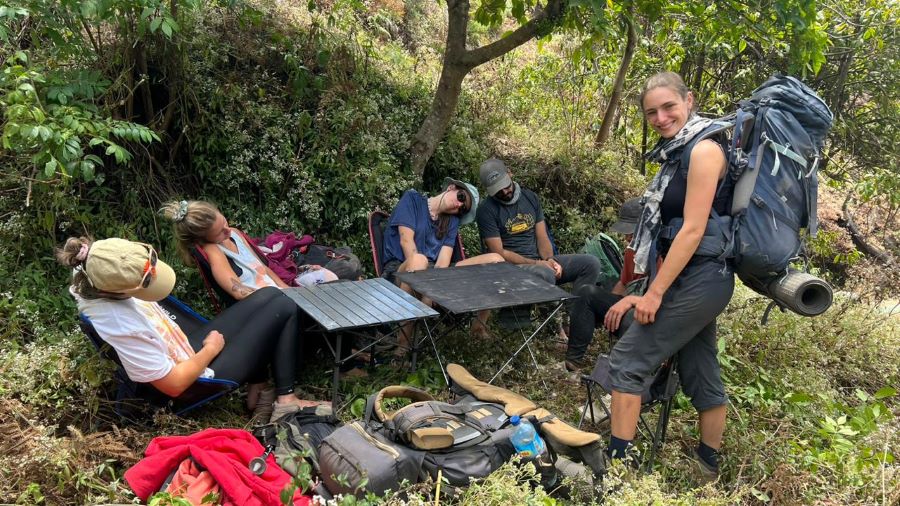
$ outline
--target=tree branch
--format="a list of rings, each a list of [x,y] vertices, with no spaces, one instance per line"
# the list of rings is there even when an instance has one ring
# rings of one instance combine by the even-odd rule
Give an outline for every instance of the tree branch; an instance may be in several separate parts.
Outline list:
[[[547,33],[561,18],[565,8],[565,0],[549,0],[548,4],[538,12],[526,23],[522,25],[507,36],[486,45],[465,52],[461,60],[463,64],[469,68],[474,68],[508,52],[536,37]]]
[[[894,265],[894,260],[890,254],[868,243],[856,226],[849,210],[849,203],[852,196],[848,196],[842,205],[843,217],[838,223],[848,230],[853,242],[860,251],[878,261],[890,266]]]

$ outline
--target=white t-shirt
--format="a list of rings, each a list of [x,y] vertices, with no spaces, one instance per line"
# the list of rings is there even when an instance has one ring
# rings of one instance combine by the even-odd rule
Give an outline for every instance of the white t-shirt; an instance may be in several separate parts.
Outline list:
[[[124,300],[104,299],[83,299],[70,289],[77,302],[79,311],[89,317],[93,326],[102,339],[111,345],[116,352],[129,378],[134,382],[147,383],[163,378],[174,368],[175,364],[188,359],[195,353],[182,329],[175,323],[157,303],[143,301],[132,297]],[[201,377],[214,377],[214,372],[207,367]]]

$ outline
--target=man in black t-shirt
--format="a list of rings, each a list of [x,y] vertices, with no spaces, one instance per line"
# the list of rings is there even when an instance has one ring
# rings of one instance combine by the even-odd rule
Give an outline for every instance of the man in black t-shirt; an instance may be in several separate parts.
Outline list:
[[[596,283],[601,267],[597,258],[587,254],[554,255],[553,247],[539,200],[536,194],[514,182],[504,162],[492,157],[480,166],[480,180],[488,196],[478,207],[476,218],[482,239],[488,252],[500,254],[506,261],[520,266],[550,283],[560,284],[572,282],[576,293],[582,288]],[[567,369],[571,371],[585,369],[593,365],[593,361],[585,359],[584,355],[593,337],[595,316],[583,298],[579,297],[571,301],[568,306],[571,321],[569,341],[565,363]]]

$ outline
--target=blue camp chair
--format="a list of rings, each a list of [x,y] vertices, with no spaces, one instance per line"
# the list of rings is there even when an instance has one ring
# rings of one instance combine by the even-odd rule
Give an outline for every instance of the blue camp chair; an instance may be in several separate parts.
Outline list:
[[[155,389],[152,385],[133,382],[128,377],[114,349],[102,340],[87,315],[80,313],[80,327],[103,358],[113,361],[116,365],[115,377],[117,384],[115,407],[116,414],[125,419],[135,419],[135,410],[146,403],[155,408],[167,408],[179,416],[216,399],[236,389],[239,385],[231,380],[211,378],[200,378],[178,397],[172,398]],[[190,333],[208,321],[172,295],[158,303],[182,329],[186,333]]]

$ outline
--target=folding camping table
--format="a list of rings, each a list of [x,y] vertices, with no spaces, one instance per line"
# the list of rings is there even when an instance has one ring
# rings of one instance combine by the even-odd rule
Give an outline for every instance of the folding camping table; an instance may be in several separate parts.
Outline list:
[[[385,336],[369,344],[355,353],[341,359],[342,339],[345,333],[357,335],[361,329],[376,327],[387,324],[398,324],[438,316],[437,312],[383,278],[376,278],[359,281],[349,281],[328,283],[309,287],[300,287],[283,290],[301,309],[313,319],[317,328],[336,335],[336,347],[326,338],[326,343],[334,357],[332,405],[337,407],[340,373],[339,368],[345,362],[372,347]]]
[[[553,303],[553,309],[529,336],[523,336],[523,343],[497,371],[489,381],[490,384],[507,368],[521,351],[527,349],[534,365],[539,367],[530,344],[539,331],[547,324],[560,309],[565,300],[575,298],[571,294],[512,264],[501,262],[460,267],[438,268],[406,273],[397,273],[398,279],[407,284],[416,292],[429,298],[450,315],[459,315],[481,311],[533,304]],[[449,384],[431,326],[425,321],[425,336],[431,343],[445,379]]]

